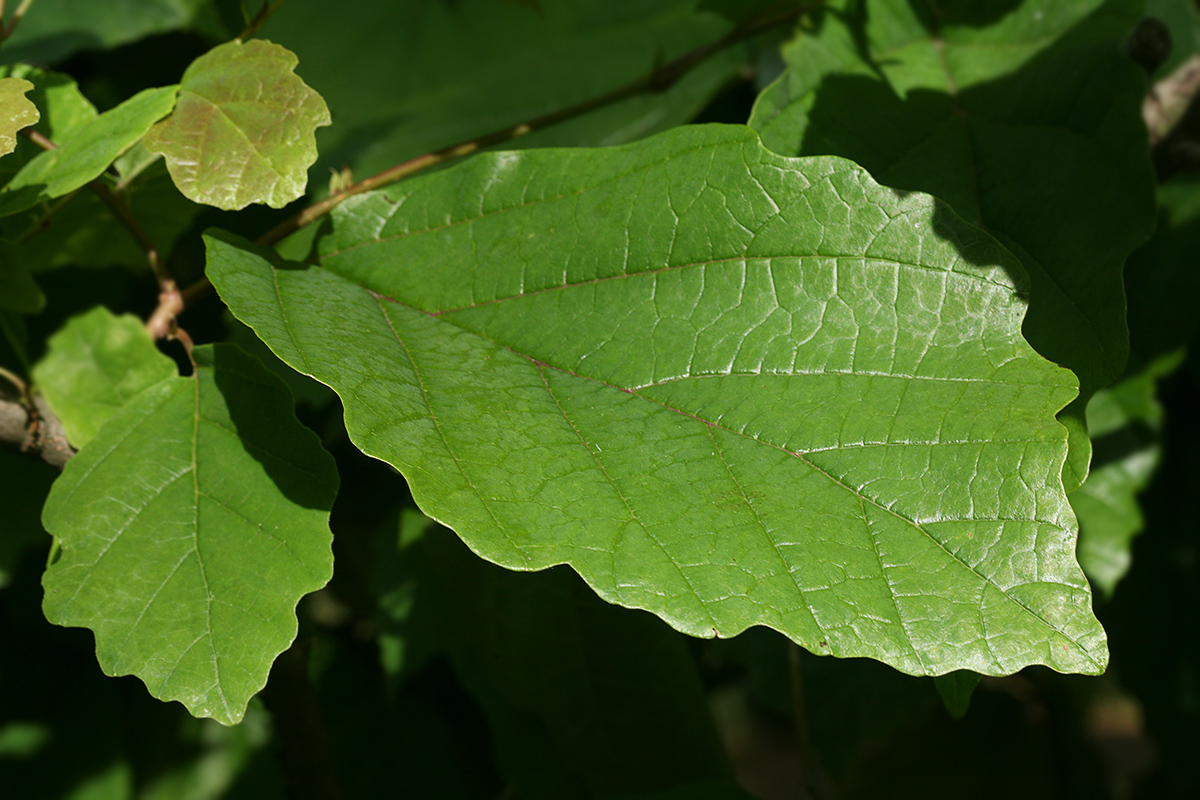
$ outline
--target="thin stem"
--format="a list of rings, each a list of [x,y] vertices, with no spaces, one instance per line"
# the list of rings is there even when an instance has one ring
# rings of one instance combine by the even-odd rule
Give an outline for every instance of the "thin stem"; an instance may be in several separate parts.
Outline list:
[[[723,37],[656,68],[647,76],[592,99],[534,119],[406,161],[351,185],[306,208],[275,226],[256,240],[259,245],[272,246],[293,233],[321,219],[349,197],[394,183],[428,168],[500,143],[516,139],[535,131],[576,117],[643,93],[666,91],[689,71],[705,60],[726,47],[745,40],[797,17],[823,4],[826,0],[816,0],[811,4],[784,12],[778,11],[740,25]],[[213,287],[205,276],[182,291],[184,309],[210,293]]]
[[[246,28],[239,34],[238,39],[244,41],[256,35],[258,31],[266,22],[269,18],[286,0],[276,0],[272,3],[264,0],[262,7],[252,18],[248,19]]]
[[[18,24],[32,4],[33,0],[23,0],[13,13],[11,20],[6,23],[3,20],[5,3],[4,0],[0,0],[0,42],[2,42],[11,36],[15,30]]]
[[[174,281],[162,261],[158,249],[130,208],[123,198],[113,193],[101,178],[90,181],[87,185],[109,209],[117,220],[128,230],[144,253],[151,268],[161,287],[174,286]],[[55,150],[58,146],[43,134],[31,128],[26,128],[21,132],[31,141],[46,150]]]
[[[744,23],[723,37],[656,68],[649,75],[589,100],[483,136],[414,158],[357,182],[311,206],[279,224],[258,239],[257,244],[269,246],[325,216],[349,197],[394,183],[428,168],[525,135],[643,93],[666,91],[699,64],[721,50],[798,16],[824,1],[820,0],[809,7],[774,13]]]

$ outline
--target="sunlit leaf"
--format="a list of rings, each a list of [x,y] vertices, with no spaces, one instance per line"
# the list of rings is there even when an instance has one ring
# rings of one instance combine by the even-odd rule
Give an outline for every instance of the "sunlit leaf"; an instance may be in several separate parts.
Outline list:
[[[1074,560],[1075,526],[1060,480],[1067,435],[1053,417],[1076,393],[1073,375],[1033,353],[1019,333],[1025,307],[1020,266],[1006,251],[927,196],[881,188],[854,164],[837,158],[789,159],[772,154],[744,127],[710,126],[678,129],[624,148],[500,153],[343,204],[322,244],[321,266],[301,269],[225,234],[209,235],[209,275],[229,307],[287,363],[331,386],[343,397],[349,434],[359,448],[400,468],[424,511],[455,530],[477,553],[506,567],[531,570],[568,562],[608,601],[653,611],[687,634],[731,636],[756,623],[774,627],[816,653],[879,658],[905,671],[930,675],[964,667],[993,675],[1040,662],[1067,671],[1100,672],[1108,658],[1086,581]]]
[[[164,380],[130,400],[69,463],[52,490],[43,515],[44,525],[62,544],[62,558],[44,573],[44,613],[54,624],[89,627],[95,632],[98,662],[108,675],[137,674],[156,698],[181,701],[191,713],[231,724],[240,721],[250,697],[264,685],[273,660],[293,639],[298,629],[294,609],[301,596],[324,585],[333,571],[328,514],[338,484],[331,458],[293,416],[291,400],[280,381],[232,345],[196,348],[196,375]]]
[[[194,61],[183,76],[175,113],[152,129],[144,141],[148,152],[164,154],[175,183],[190,200],[232,210],[258,201],[278,208],[304,194],[308,168],[316,160],[315,129],[331,123],[324,101],[293,72],[298,58],[287,49],[263,40],[233,41],[220,45]]]
[[[695,0],[539,0],[540,14],[497,0],[436,4],[423,0],[388,0],[357,3],[354,14],[330,14],[328,0],[288,0],[286,7],[272,17],[268,30],[271,38],[298,54],[305,79],[327,101],[337,123],[318,132],[320,160],[314,173],[323,183],[331,170],[349,165],[360,178],[408,159],[600,97],[625,84],[647,77],[655,68],[720,39],[732,26],[716,15],[695,12]],[[714,54],[665,91],[644,93],[517,140],[514,147],[621,144],[691,120],[719,90],[733,83],[751,59],[744,47],[734,46]]]
[[[172,359],[158,351],[142,322],[132,315],[116,316],[101,306],[71,320],[49,339],[47,355],[34,367],[34,380],[65,427],[72,445],[79,449],[89,442],[104,423],[144,389],[177,375],[178,371]]]
[[[6,77],[0,79],[0,156],[10,153],[15,149],[17,132],[37,121],[40,117],[37,107],[24,95],[34,87],[29,81],[19,78]]]
[[[1064,481],[1070,490],[1086,477],[1089,449],[1084,421],[1087,398],[1123,373],[1128,347],[1121,270],[1126,257],[1153,229],[1153,180],[1142,108],[1146,82],[1138,68],[1118,52],[1120,43],[1142,13],[1138,0],[1032,0],[1022,3],[969,3],[940,7],[935,15],[922,4],[884,2],[828,4],[813,29],[802,29],[783,53],[789,69],[759,97],[750,121],[769,148],[787,155],[835,154],[856,160],[883,184],[902,190],[929,192],[949,203],[961,217],[983,227],[1018,257],[1031,276],[1030,306],[1023,330],[1035,350],[1078,374],[1082,393],[1061,418],[1073,433]]]

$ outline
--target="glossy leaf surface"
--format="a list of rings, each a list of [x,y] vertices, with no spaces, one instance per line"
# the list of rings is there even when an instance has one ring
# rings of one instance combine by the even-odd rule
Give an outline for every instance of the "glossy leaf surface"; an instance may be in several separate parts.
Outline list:
[[[29,81],[19,78],[8,77],[0,79],[0,156],[6,155],[15,149],[17,132],[37,121],[40,117],[37,107],[24,95],[34,87]]]
[[[290,398],[279,380],[233,346],[196,348],[196,376],[171,378],[144,391],[126,405],[69,464],[53,487],[43,515],[44,525],[62,544],[62,558],[44,573],[44,613],[55,624],[90,628],[95,632],[99,665],[110,675],[136,674],[156,698],[181,701],[191,713],[231,724],[240,721],[251,696],[263,687],[274,658],[295,638],[297,624],[294,609],[301,596],[324,585],[333,571],[328,516],[337,482],[331,458],[293,416]]]
[[[1074,552],[1074,522],[1059,479],[1067,443],[1054,415],[1076,394],[1073,376],[1036,355],[1021,337],[1020,267],[1003,249],[926,195],[897,195],[842,158],[788,159],[769,152],[743,127],[682,128],[621,149],[503,152],[342,205],[322,246],[321,266],[302,270],[222,233],[209,236],[209,274],[224,300],[283,360],[341,394],[351,437],[360,449],[401,469],[422,509],[455,530],[480,555],[514,569],[570,563],[604,599],[654,612],[690,635],[731,636],[756,623],[776,628],[815,652],[878,658],[908,672],[934,674],[965,667],[993,675],[1034,663],[1083,672],[1102,672],[1107,653]]]
[[[174,114],[152,129],[144,142],[148,152],[164,154],[173,180],[188,199],[226,209],[237,209],[258,201],[279,208],[304,194],[308,168],[316,160],[315,128],[330,124],[329,112],[323,100],[293,72],[298,58],[287,49],[263,40],[233,41],[220,45],[194,61],[184,74]]]
[[[1030,308],[1023,330],[1035,350],[1078,374],[1082,393],[1062,418],[1072,429],[1071,456],[1064,478],[1069,490],[1083,481],[1089,460],[1084,421],[1087,398],[1123,373],[1128,348],[1121,274],[1124,259],[1153,229],[1153,180],[1141,107],[1146,84],[1137,67],[1119,53],[1119,44],[1141,14],[1136,0],[1040,0],[1018,4],[936,4],[935,12],[920,4],[868,3],[857,12],[830,8],[815,31],[802,31],[784,52],[789,69],[758,98],[751,121],[769,148],[788,155],[837,154],[857,161],[883,184],[904,190],[929,192],[949,203],[962,217],[985,228],[1018,257],[1031,276]]]
[[[159,351],[140,320],[128,314],[117,317],[101,306],[71,320],[48,341],[48,354],[34,367],[34,380],[63,424],[74,447],[81,448],[89,442],[104,423],[144,389],[177,375],[178,371],[172,359]]]

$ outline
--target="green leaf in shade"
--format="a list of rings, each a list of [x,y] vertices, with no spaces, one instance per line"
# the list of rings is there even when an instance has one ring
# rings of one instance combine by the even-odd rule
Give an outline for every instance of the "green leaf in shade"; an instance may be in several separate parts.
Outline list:
[[[401,469],[423,511],[455,530],[481,556],[512,569],[536,569],[568,562],[608,601],[652,611],[689,635],[729,637],[757,623],[778,629],[816,653],[877,658],[913,674],[936,674],[963,667],[995,675],[1038,662],[1066,671],[1101,672],[1108,656],[1086,581],[1074,559],[1075,524],[1060,481],[1066,434],[1053,415],[1076,395],[1074,377],[1038,356],[1019,335],[1024,309],[1019,264],[997,244],[928,196],[881,188],[859,167],[839,158],[791,159],[774,155],[742,126],[682,127],[625,148],[485,154],[452,169],[343,203],[322,246],[321,266],[303,269],[219,231],[208,236],[208,273],[227,305],[289,365],[331,386],[343,398],[349,435],[360,449]]]
[[[331,124],[325,101],[293,72],[298,58],[284,47],[262,40],[233,41],[220,45],[194,61],[184,74],[174,114],[154,127],[144,140],[147,151],[165,155],[175,185],[192,201],[234,210],[258,201],[279,208],[304,194],[308,169],[316,159],[315,128]]]
[[[101,306],[72,319],[49,339],[46,355],[34,366],[33,376],[37,385],[64,426],[72,445],[79,449],[92,440],[103,424],[143,390],[177,375],[178,371],[173,360],[159,351],[141,321],[132,315],[116,316]]]
[[[41,507],[53,481],[58,475],[58,470],[45,463],[0,447],[0,508],[3,512],[0,528],[0,590],[8,586],[20,559],[26,550],[38,545],[47,546],[50,541],[43,530],[39,516]],[[9,647],[12,643],[6,633],[4,646]]]
[[[251,696],[264,686],[273,660],[296,637],[295,607],[301,596],[326,584],[333,570],[328,515],[338,480],[331,458],[293,415],[291,400],[280,381],[232,345],[195,348],[196,375],[165,380],[136,396],[71,460],[51,491],[42,517],[48,531],[62,542],[62,558],[44,573],[44,613],[52,623],[93,629],[101,668],[109,675],[137,674],[156,698],[181,701],[193,715],[211,717],[229,725],[239,721]]]
[[[955,719],[962,719],[966,714],[969,707],[971,697],[981,678],[980,674],[966,670],[955,670],[957,671],[934,677],[935,685],[948,713]]]
[[[55,198],[78,189],[99,176],[123,153],[143,137],[153,124],[171,111],[174,105],[176,86],[145,90],[92,120],[73,129],[70,138],[58,144],[57,149],[46,151],[30,161],[9,183],[7,191],[16,191],[26,187],[39,187],[39,198]]]
[[[460,680],[486,711],[497,747],[498,764],[521,798],[611,797],[663,789],[689,781],[733,779],[733,773],[717,735],[695,664],[683,638],[649,615],[618,608],[600,601],[573,573],[560,569],[534,574],[509,572],[476,558],[446,530],[426,532],[420,556],[438,607],[438,622]]]
[[[1128,350],[1121,272],[1126,257],[1153,229],[1153,178],[1141,110],[1146,81],[1137,67],[1119,53],[1119,44],[1141,15],[1137,0],[1032,0],[1010,9],[1007,4],[966,4],[942,9],[935,21],[922,4],[874,2],[822,14],[816,30],[804,30],[783,52],[789,69],[758,98],[750,121],[769,148],[787,155],[835,154],[854,159],[882,184],[903,190],[928,192],[948,202],[965,219],[983,227],[1019,258],[1031,276],[1030,308],[1022,331],[1038,352],[1077,373],[1081,395],[1060,417],[1073,436],[1064,481],[1070,491],[1086,477],[1089,452],[1085,423],[1086,402],[1094,392],[1122,375]]]
[[[20,61],[47,63],[57,61],[78,50],[108,49],[151,35],[184,29],[203,20],[210,12],[211,0],[106,0],[100,3],[93,0],[37,0],[0,49],[0,62],[9,63]]]
[[[45,298],[26,265],[19,248],[6,239],[0,239],[0,309],[27,314],[34,314],[41,311],[45,303]]]
[[[1104,594],[1110,595],[1131,564],[1131,542],[1145,525],[1136,495],[1147,487],[1161,457],[1163,410],[1156,397],[1157,380],[1176,369],[1182,361],[1182,353],[1162,357],[1148,367],[1097,393],[1088,405],[1088,425],[1093,438],[1094,454],[1092,469],[1083,485],[1068,496],[1079,521],[1078,559],[1086,574]]]
[[[33,84],[21,78],[5,77],[0,79],[0,156],[10,153],[15,149],[17,133],[22,129],[38,121],[40,115],[37,108],[24,94],[33,88]]]
[[[49,269],[67,266],[98,268],[118,266],[140,271],[148,270],[146,255],[130,232],[94,192],[82,192],[49,214],[40,206],[0,219],[0,231],[10,236],[23,236],[21,250],[24,263],[35,273]],[[143,170],[132,183],[125,185],[102,177],[125,203],[162,255],[166,256],[203,208],[183,197],[170,178],[161,158],[156,157],[155,162]]]
[[[318,132],[320,160],[312,172],[313,183],[348,165],[359,176],[372,174],[402,161],[594,99],[650,74],[655,68],[720,39],[732,26],[714,14],[696,13],[694,0],[540,0],[542,15],[496,0],[467,0],[461,3],[431,3],[426,0],[360,0],[353,14],[330,14],[328,0],[288,0],[287,7],[270,19],[270,36],[299,55],[306,81],[324,97],[338,123]],[[733,46],[714,54],[665,91],[636,96],[514,141],[514,147],[608,145],[630,142],[690,120],[751,61],[747,47]]]

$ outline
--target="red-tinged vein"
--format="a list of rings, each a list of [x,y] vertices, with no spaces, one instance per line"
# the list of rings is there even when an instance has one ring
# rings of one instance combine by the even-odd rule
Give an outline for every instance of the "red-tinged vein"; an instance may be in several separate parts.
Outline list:
[[[553,402],[583,448],[624,505],[632,521],[636,522],[648,538],[656,545],[668,562],[672,565],[699,603],[702,611],[708,616],[710,625],[714,631],[718,630],[716,621],[680,564],[674,559],[666,546],[650,531],[649,527],[642,522],[613,477],[593,451],[552,390],[542,369],[543,365],[535,363],[547,394]],[[613,558],[612,567],[615,575],[617,570],[615,562],[616,546],[610,554]]]
[[[888,577],[888,569],[881,554],[877,537],[871,526],[865,503],[866,499],[860,493],[858,497],[860,514],[867,536],[871,543],[872,550],[876,556],[882,579],[888,590],[896,615],[897,621],[900,625],[912,653],[924,673],[929,675],[929,670],[916,645],[908,623],[902,610],[892,582]],[[919,526],[915,526],[920,532],[928,534]]]
[[[800,597],[803,607],[808,611],[814,625],[821,634],[826,633],[811,604],[805,599],[806,591],[779,548],[779,544],[772,535],[742,484],[735,475],[713,431],[717,426],[709,424],[706,429],[714,451],[721,462],[730,480],[738,490],[746,507],[769,543],[785,572],[791,577]]]
[[[484,497],[467,474],[465,468],[459,460],[443,430],[435,412],[421,371],[407,344],[396,329],[383,304],[383,300],[372,293],[369,293],[377,305],[381,316],[387,325],[397,343],[403,351],[416,379],[422,400],[429,413],[429,418],[442,442],[445,451],[451,458],[467,486],[472,490],[498,530],[503,530],[508,537],[507,529],[501,524]],[[515,546],[510,539],[509,544],[512,551],[519,554],[528,563],[529,557],[522,549]]]
[[[668,411],[691,418],[702,424],[716,428],[778,450],[798,459],[833,482],[861,502],[867,502],[911,526],[938,546],[949,559],[984,583],[993,587],[1012,603],[1021,609],[1037,622],[1072,642],[1080,653],[1099,668],[1098,663],[1081,643],[1055,627],[1031,608],[1009,594],[992,579],[965,561],[916,521],[887,506],[881,501],[869,496],[807,458],[805,453],[789,450],[779,445],[764,441],[742,431],[735,430],[717,422],[668,404],[655,398],[649,397],[636,390],[627,389],[610,383],[549,364],[543,365],[567,375],[604,386],[655,404]],[[454,327],[498,348],[510,352],[531,364],[536,370],[543,362],[487,339],[474,332]],[[426,312],[406,306],[394,300],[379,297],[371,293],[378,303],[393,302],[414,312],[432,316]],[[1053,523],[1030,520],[1049,526],[1063,530]],[[497,520],[497,530],[504,530]],[[1066,583],[1061,585],[1077,588]],[[444,436],[439,427],[439,435]]]

